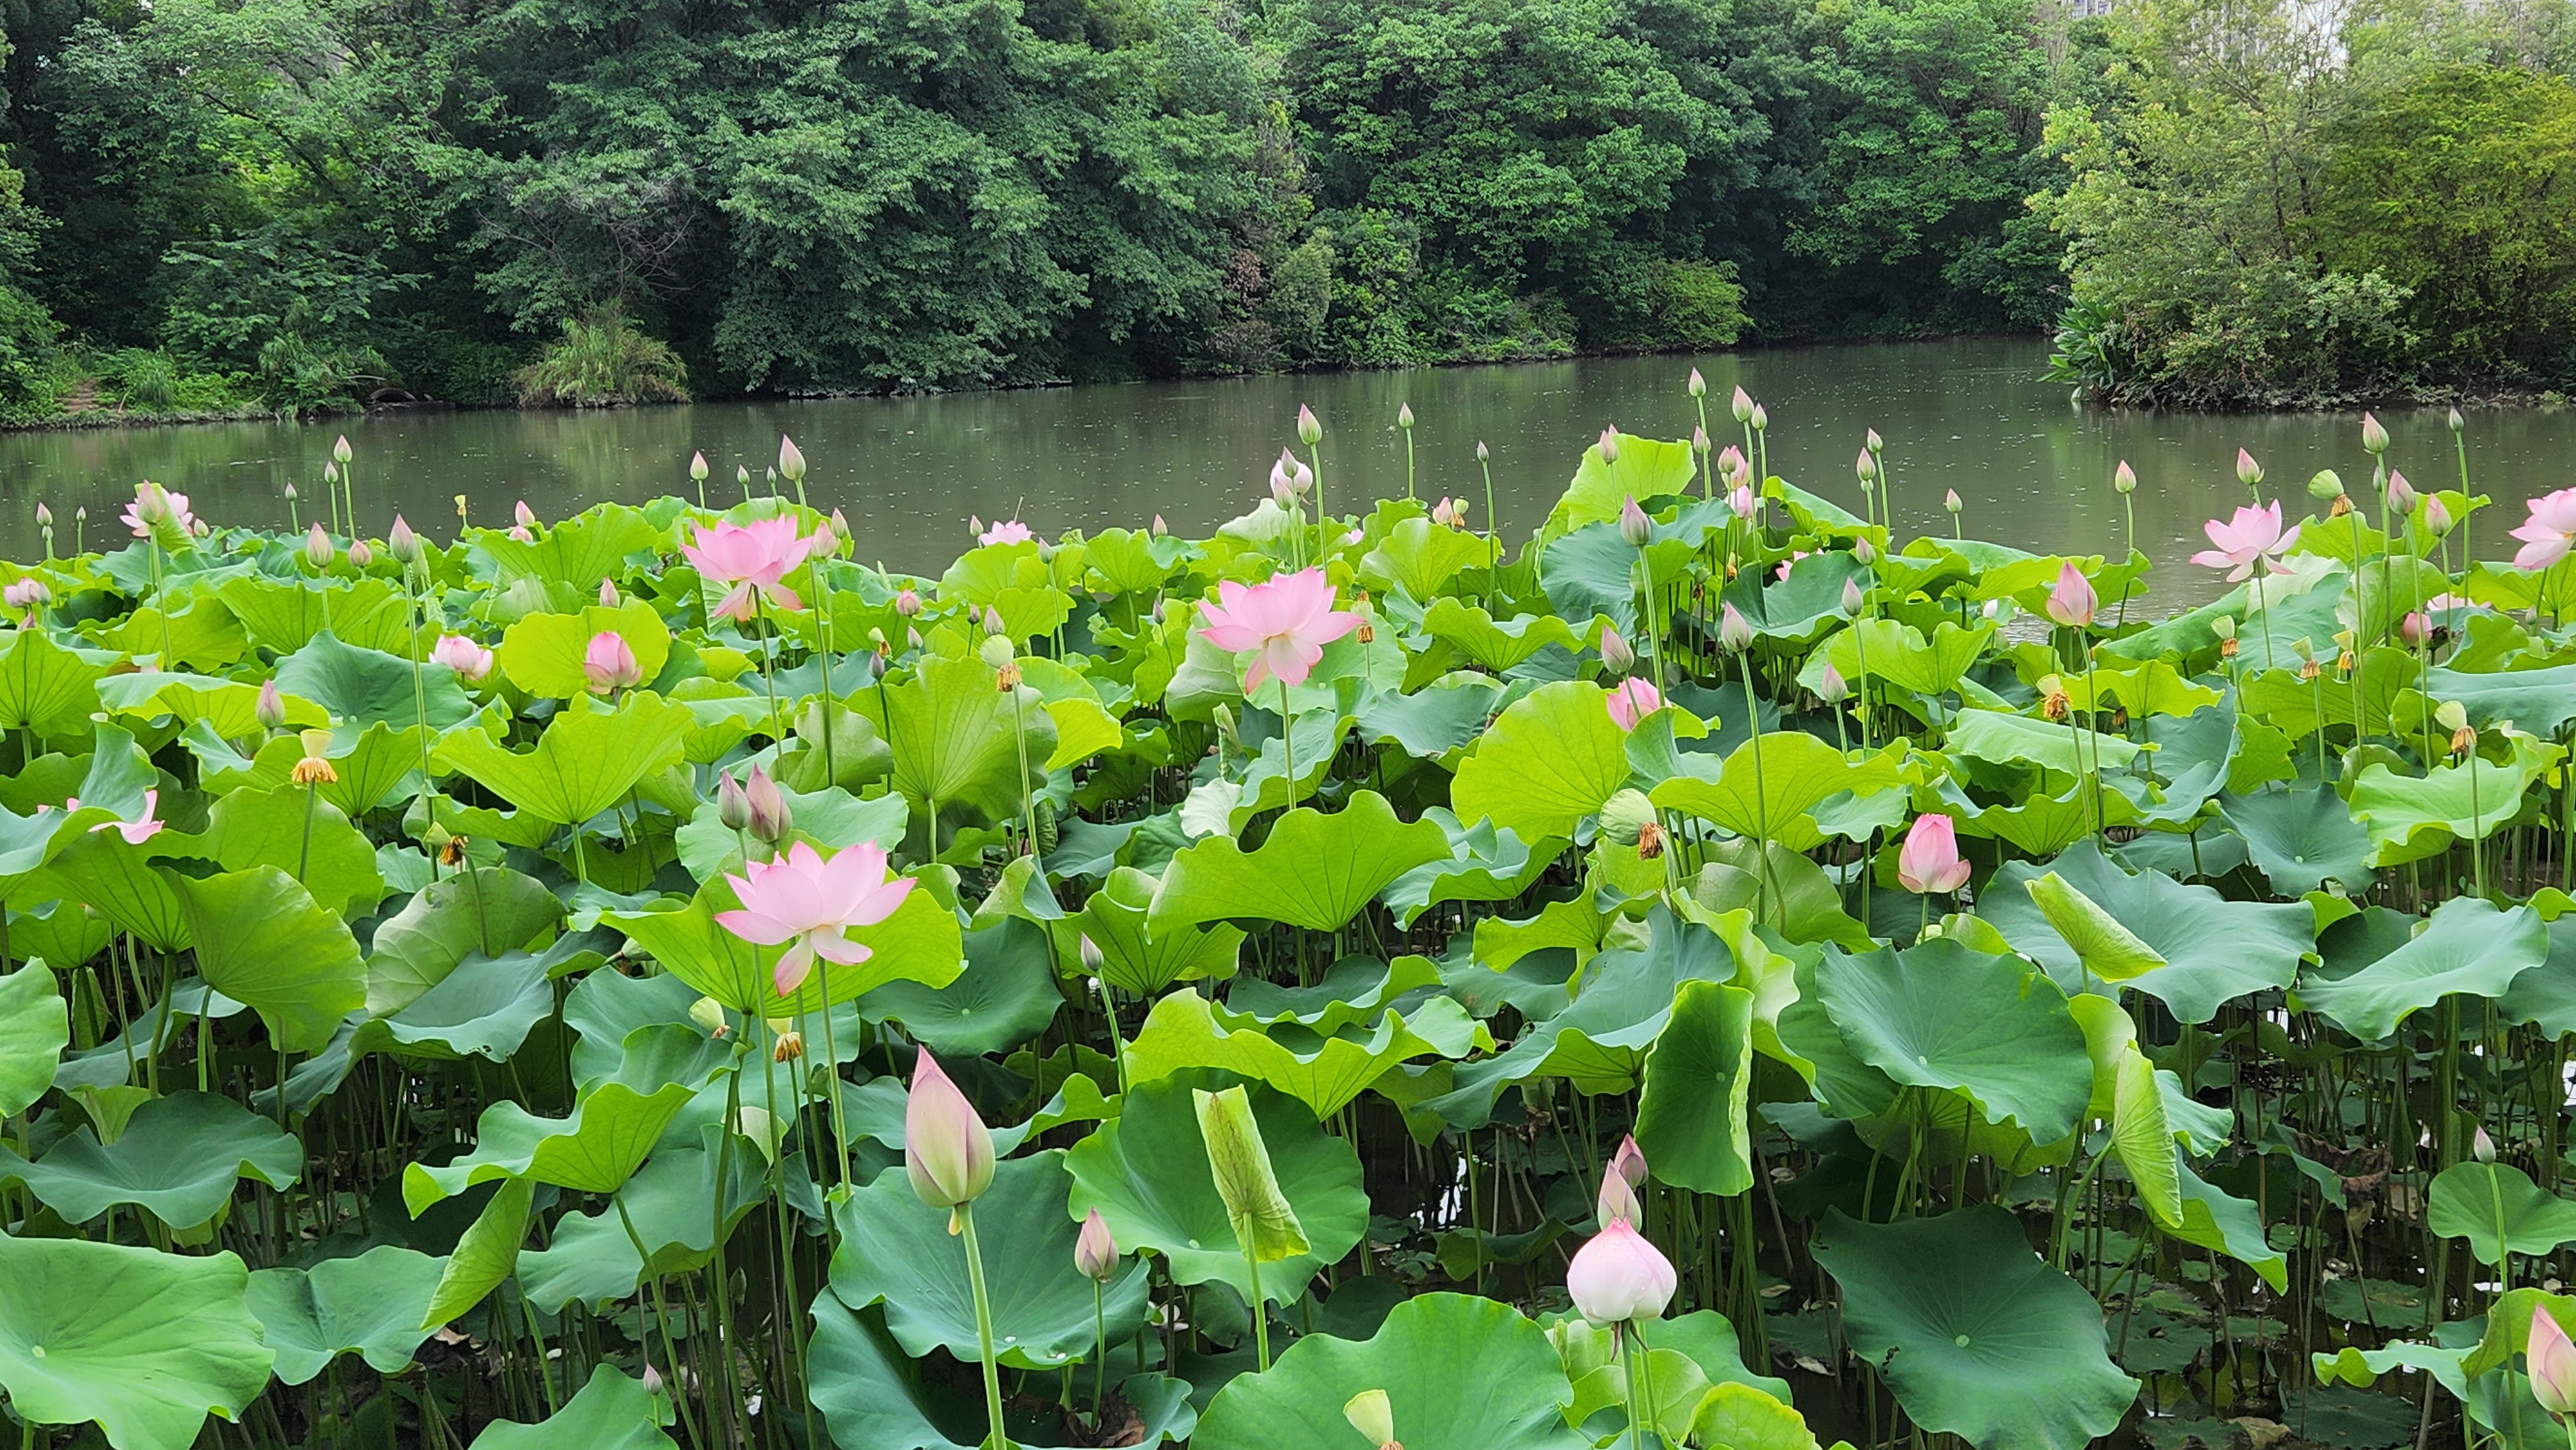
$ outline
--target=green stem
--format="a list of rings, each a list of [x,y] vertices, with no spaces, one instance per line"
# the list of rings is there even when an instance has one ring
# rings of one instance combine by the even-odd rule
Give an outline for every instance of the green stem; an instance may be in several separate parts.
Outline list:
[[[988,1450],[1010,1450],[1004,1426],[1001,1390],[993,1346],[992,1319],[984,1267],[972,1214],[972,1202],[958,1204],[953,1212],[955,1225],[963,1241],[969,1268],[971,1294],[976,1315],[981,1368],[987,1405],[989,1432],[984,1443]]]
[[[1094,1282],[1095,1312],[1095,1368],[1092,1422],[1096,1430],[1102,1423],[1105,1385],[1105,1304],[1103,1283],[1096,1278]]]
[[[1252,1292],[1250,1304],[1256,1339],[1256,1361],[1259,1372],[1267,1373],[1271,1364],[1267,1326],[1267,1308],[1260,1282],[1259,1261],[1248,1242],[1244,1245]]]

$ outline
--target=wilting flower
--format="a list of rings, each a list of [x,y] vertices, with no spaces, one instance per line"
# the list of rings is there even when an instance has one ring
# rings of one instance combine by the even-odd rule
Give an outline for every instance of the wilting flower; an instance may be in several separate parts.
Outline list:
[[[754,616],[757,596],[782,609],[801,610],[803,601],[780,580],[815,554],[828,552],[832,541],[828,534],[801,536],[796,518],[783,516],[739,524],[720,522],[712,528],[696,526],[692,541],[682,546],[682,553],[703,577],[730,587],[711,613],[717,617],[745,623]]]
[[[2280,505],[2275,501],[2261,508],[2243,507],[2235,509],[2231,521],[2209,520],[2203,527],[2214,548],[2193,555],[2190,561],[2207,567],[2230,570],[2225,577],[2228,582],[2240,582],[2250,577],[2259,562],[2278,570],[2278,557],[2294,543],[2300,528],[2294,524],[2284,533]]]
[[[1203,610],[1205,625],[1198,633],[1217,648],[1233,653],[1258,651],[1246,672],[1246,689],[1255,689],[1274,675],[1289,686],[1304,683],[1326,646],[1351,631],[1359,622],[1358,614],[1333,610],[1333,588],[1320,568],[1309,568],[1252,586],[1229,580],[1219,582],[1219,603]]]
[[[2576,1348],[2545,1304],[2535,1304],[2527,1338],[2526,1365],[2534,1396],[2548,1413],[2562,1420],[2576,1411]]]
[[[2084,574],[2070,561],[2062,564],[2060,574],[2044,607],[2048,616],[2057,623],[2068,628],[2080,629],[2089,627],[2098,607],[2097,595]]]
[[[1344,1418],[1375,1450],[1403,1450],[1395,1437],[1390,1396],[1383,1388],[1371,1388],[1354,1396],[1344,1404]]]
[[[148,788],[144,793],[144,807],[141,817],[134,822],[116,821],[103,822],[90,827],[92,833],[113,829],[130,845],[139,845],[160,832],[167,823],[157,819],[158,788]],[[76,796],[65,800],[63,809],[68,813],[79,810],[82,804]],[[41,804],[37,809],[39,814],[49,810]]]
[[[1031,542],[1034,538],[1033,531],[1024,523],[1016,519],[997,522],[978,535],[979,544],[987,545]]]
[[[616,631],[601,631],[590,640],[585,651],[583,670],[590,692],[607,696],[619,690],[635,688],[642,680],[640,665],[630,645]]]
[[[953,1209],[980,1196],[990,1184],[995,1172],[995,1155],[990,1133],[967,1099],[924,1048],[919,1054],[907,1104],[905,1154],[908,1177],[917,1196],[927,1205]]]
[[[715,921],[737,937],[764,947],[793,942],[774,968],[774,985],[782,998],[800,989],[817,957],[840,965],[856,965],[871,959],[874,949],[846,937],[849,928],[872,926],[885,921],[903,902],[915,884],[910,877],[889,877],[886,850],[872,842],[862,842],[823,858],[808,842],[798,841],[777,861],[747,863],[744,876],[726,875],[742,909],[718,913]]]
[[[446,665],[461,679],[469,683],[480,683],[488,677],[494,663],[494,652],[469,638],[459,635],[443,635],[429,653],[432,661]]]
[[[1624,730],[1633,731],[1640,719],[1663,706],[1664,702],[1659,692],[1652,682],[1641,677],[1631,677],[1609,691],[1605,703],[1611,718]]]
[[[1942,894],[1956,891],[1969,877],[1971,866],[1960,857],[1956,844],[1955,823],[1948,814],[1928,813],[1917,817],[1900,852],[1897,871],[1900,884],[1908,891],[1918,894]]]
[[[1575,1254],[1567,1270],[1566,1283],[1571,1299],[1587,1321],[1598,1327],[1659,1318],[1675,1293],[1678,1279],[1672,1263],[1625,1219],[1613,1219]]]
[[[2576,488],[2567,488],[2527,501],[2529,516],[2524,524],[2511,531],[2511,536],[2526,541],[2514,558],[2515,568],[2531,572],[2549,568],[2564,559],[2576,543]]]
[[[1076,1267],[1085,1277],[1104,1282],[1113,1276],[1121,1256],[1110,1231],[1097,1207],[1092,1207],[1089,1211],[1079,1231],[1074,1251]]]

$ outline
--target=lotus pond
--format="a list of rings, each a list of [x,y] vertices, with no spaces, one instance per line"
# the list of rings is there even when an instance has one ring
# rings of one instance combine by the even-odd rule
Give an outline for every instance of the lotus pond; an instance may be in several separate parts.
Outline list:
[[[1877,440],[1836,484],[1769,477],[1759,431],[1675,388],[1675,440],[1604,433],[1532,538],[1496,539],[1488,500],[1365,498],[1310,417],[1263,498],[1203,540],[1140,525],[1044,539],[1001,521],[934,580],[888,573],[832,517],[830,466],[783,447],[777,492],[714,508],[703,495],[438,527],[349,519],[345,474],[304,494],[300,532],[236,528],[146,484],[111,551],[0,563],[0,1391],[24,1447],[1084,1447],[1490,1450],[2250,1444],[2556,1446],[2576,1401],[2565,1114],[2576,1013],[2573,493],[2494,504],[2474,492],[2475,434],[2370,477],[2270,484],[2251,457],[2203,555],[2150,561],[2119,531],[2079,558],[1889,533]],[[2131,606],[2150,567],[2210,577],[2224,596],[2164,619]]]

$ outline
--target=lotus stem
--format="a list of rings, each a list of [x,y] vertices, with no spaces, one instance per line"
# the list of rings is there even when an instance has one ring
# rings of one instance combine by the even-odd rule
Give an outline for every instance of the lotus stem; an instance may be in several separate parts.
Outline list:
[[[1104,1415],[1106,1355],[1105,1324],[1105,1287],[1101,1280],[1093,1279],[1095,1306],[1095,1347],[1092,1422],[1096,1430],[1102,1425]]]
[[[987,1406],[989,1433],[984,1443],[988,1450],[1010,1450],[1005,1428],[998,1370],[993,1344],[992,1317],[983,1262],[972,1215],[972,1201],[957,1205],[953,1212],[953,1224],[962,1239],[968,1262],[971,1292],[976,1315],[981,1368]]]

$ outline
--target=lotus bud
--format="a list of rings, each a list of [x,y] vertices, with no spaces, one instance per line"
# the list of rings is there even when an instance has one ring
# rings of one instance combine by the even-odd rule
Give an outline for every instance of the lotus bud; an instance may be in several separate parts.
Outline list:
[[[1736,421],[1740,423],[1749,423],[1753,412],[1754,404],[1751,397],[1741,385],[1734,387],[1731,402],[1731,412]]]
[[[1618,437],[1615,428],[1605,427],[1600,433],[1596,448],[1601,461],[1606,465],[1615,463],[1619,455]]]
[[[695,451],[692,456],[688,469],[689,476],[694,482],[703,484],[709,477],[711,471],[703,451]]]
[[[835,553],[842,553],[853,537],[851,527],[843,511],[836,507],[830,516],[829,525],[835,541]]]
[[[2576,1349],[2543,1300],[2534,1304],[2527,1337],[2526,1362],[2532,1393],[2545,1410],[2563,1423],[2576,1411]]]
[[[1955,489],[1951,489],[1946,492],[1944,503],[1945,510],[1954,517],[1958,516],[1963,510],[1964,504]]]
[[[775,781],[762,766],[755,765],[742,789],[750,812],[748,828],[754,837],[775,846],[787,837],[792,829],[792,812]]]
[[[2472,1152],[2476,1161],[2483,1164],[2494,1164],[2498,1157],[2497,1147],[2487,1130],[2481,1125],[2475,1129],[2472,1142]]]
[[[700,996],[689,1008],[689,1018],[711,1037],[720,1040],[728,1036],[732,1027],[725,1015],[722,1005],[712,997]]]
[[[2250,488],[2260,484],[2264,476],[2262,468],[2249,451],[2240,447],[2235,463],[2235,474],[2240,483]]]
[[[1635,667],[1637,657],[1633,648],[1615,628],[1605,626],[1599,648],[1604,667],[1610,674],[1625,676]]]
[[[1855,576],[1845,580],[1840,603],[1843,613],[1847,616],[1857,618],[1865,606],[1865,596]]]
[[[1695,425],[1691,437],[1690,443],[1694,453],[1702,455],[1708,454],[1713,445],[1705,427]]]
[[[2384,454],[2390,446],[2390,437],[2384,426],[2376,419],[2375,414],[2365,411],[2361,425],[2362,444],[2365,450],[2375,456]]]
[[[1730,444],[1718,452],[1713,467],[1720,478],[1731,482],[1737,471],[1744,464],[1744,456],[1738,446]]]
[[[1748,421],[1756,433],[1767,432],[1767,412],[1763,406],[1756,402]]]
[[[1088,976],[1095,979],[1099,978],[1105,965],[1105,955],[1095,941],[1086,933],[1078,937],[1078,956],[1083,972]]]
[[[952,1209],[973,1201],[989,1187],[996,1167],[992,1136],[966,1097],[939,1067],[926,1048],[920,1050],[907,1104],[905,1142],[906,1169],[915,1194],[927,1205]]]
[[[988,607],[981,616],[979,621],[984,634],[989,638],[1004,636],[1006,629],[1006,625],[997,607]]]
[[[2419,496],[2400,471],[2391,471],[2386,486],[2386,504],[2391,513],[2400,518],[2410,517],[2417,505]]]
[[[804,1053],[804,1045],[801,1033],[793,1030],[781,1030],[774,1033],[773,1062],[781,1064],[790,1063],[801,1059]]]
[[[534,528],[538,521],[529,505],[523,498],[515,503],[513,514],[515,525],[525,528]]]
[[[2113,480],[2115,492],[2122,495],[2132,494],[2137,486],[2137,478],[2131,465],[2124,459],[2117,464]]]
[[[1120,1258],[1119,1251],[1104,1219],[1096,1206],[1089,1210],[1078,1234],[1074,1254],[1077,1270],[1087,1278],[1104,1283],[1115,1274]]]
[[[2421,648],[2430,637],[2430,626],[2427,618],[2421,611],[2410,611],[2404,616],[2400,626],[2400,637],[2409,648]]]
[[[614,631],[601,631],[593,636],[585,650],[583,669],[589,690],[594,694],[608,695],[620,690],[633,688],[642,682],[640,664],[626,640]]]
[[[737,486],[748,496],[751,481],[751,477],[747,466],[738,464],[737,469]]]
[[[1731,601],[1722,605],[1719,635],[1721,647],[1731,653],[1740,653],[1749,648],[1754,640],[1754,629]]]
[[[806,461],[800,450],[789,437],[782,435],[778,453],[777,473],[792,483],[802,482],[807,470]]]
[[[1613,1219],[1575,1254],[1565,1277],[1569,1295],[1586,1320],[1598,1327],[1659,1318],[1677,1289],[1677,1276],[1670,1262],[1625,1219]]]
[[[305,550],[306,560],[316,569],[328,568],[333,559],[335,551],[331,539],[318,520],[311,527],[307,535]]]
[[[2453,525],[2453,520],[2447,508],[2438,494],[2424,496],[2423,502],[2423,517],[2426,528],[2437,538],[2446,536]]]
[[[342,434],[337,438],[332,451],[332,458],[339,464],[345,466],[353,460],[353,450],[346,436]]]
[[[1150,537],[1158,539],[1168,537],[1168,529],[1163,516],[1158,513],[1152,517],[1150,528]]]
[[[2458,407],[2454,406],[2449,409],[2446,420],[2448,428],[2456,435],[2463,431],[2465,425],[2463,416]]]
[[[1387,1392],[1382,1389],[1368,1389],[1354,1396],[1344,1406],[1345,1420],[1376,1450],[1403,1450],[1394,1437],[1391,1404]]]
[[[0,603],[4,603],[10,608],[22,611],[32,619],[35,613],[52,598],[49,586],[41,579],[29,575],[13,582],[0,591]]]
[[[1409,432],[1415,426],[1415,417],[1408,402],[1400,403],[1397,418],[1397,424],[1399,428]]]
[[[1642,549],[1650,540],[1652,523],[1631,494],[1625,498],[1619,514],[1618,526],[1622,537],[1631,547]]]
[[[299,495],[295,485],[291,482],[284,484],[283,493],[284,499],[291,503],[298,499]]]
[[[1837,706],[1849,697],[1850,691],[1847,683],[1836,668],[1828,663],[1818,681],[1817,690],[1818,698],[1829,706]]]
[[[1475,457],[1480,464],[1489,461],[1490,455],[1489,449],[1483,441],[1479,439],[1475,451]]]
[[[752,813],[747,794],[728,769],[720,773],[717,802],[719,822],[727,830],[739,833],[747,830],[751,824]]]
[[[1216,733],[1223,745],[1234,751],[1241,752],[1243,748],[1235,715],[1230,706],[1221,703],[1213,707],[1212,720]]]
[[[347,557],[353,568],[362,571],[366,570],[372,564],[373,552],[364,539],[353,539],[347,551]]]
[[[1688,395],[1695,399],[1703,398],[1707,391],[1707,383],[1700,370],[1695,367],[1690,370],[1686,385]]]
[[[282,729],[286,723],[285,707],[275,680],[272,678],[263,682],[255,704],[255,718],[262,728],[273,732]]]
[[[1740,520],[1750,521],[1755,512],[1755,499],[1750,483],[1739,483],[1728,493],[1728,509]]]
[[[1867,535],[1856,538],[1852,550],[1853,557],[1860,566],[1867,567],[1874,563],[1876,552],[1874,545]]]
[[[46,504],[40,501],[35,508],[35,520],[40,528],[51,528],[54,522],[52,512]]]
[[[2089,581],[2071,560],[2062,563],[2060,574],[2045,605],[2045,611],[2056,624],[2073,629],[2089,628],[2098,607],[2098,598]]]
[[[602,577],[598,594],[598,603],[604,607],[616,608],[621,604],[621,597],[612,578]]]
[[[1884,445],[1883,440],[1877,430],[1872,428],[1865,431],[1865,445],[1868,451],[1875,455],[1883,452]]]
[[[1878,462],[1866,448],[1857,455],[1855,462],[1856,476],[1866,493],[1875,482],[1878,472]]]
[[[1323,432],[1319,419],[1310,407],[1300,404],[1296,422],[1296,431],[1299,440],[1311,448],[1319,443]]]
[[[907,619],[918,617],[923,611],[924,606],[920,594],[913,588],[907,585],[896,593],[893,603],[894,608],[898,615]]]
[[[1600,816],[1601,834],[1620,845],[1635,845],[1644,826],[1655,819],[1655,811],[1645,794],[1633,788],[1624,788],[1611,796],[1601,809]]]

